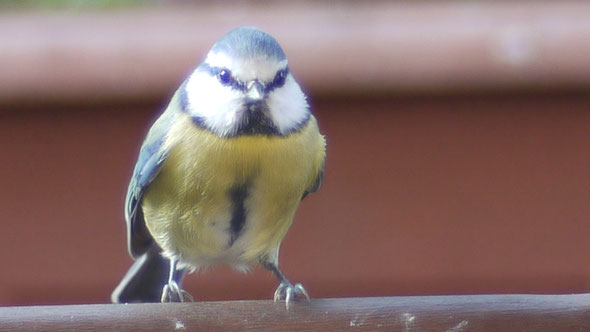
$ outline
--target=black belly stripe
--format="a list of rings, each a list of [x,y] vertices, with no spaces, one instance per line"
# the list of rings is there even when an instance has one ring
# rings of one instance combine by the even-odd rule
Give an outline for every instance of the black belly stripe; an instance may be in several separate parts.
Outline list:
[[[247,216],[247,212],[244,205],[245,200],[248,195],[249,184],[242,184],[237,186],[232,187],[229,192],[230,199],[232,203],[232,213],[230,223],[230,239],[229,246],[231,246],[239,236],[245,224]]]

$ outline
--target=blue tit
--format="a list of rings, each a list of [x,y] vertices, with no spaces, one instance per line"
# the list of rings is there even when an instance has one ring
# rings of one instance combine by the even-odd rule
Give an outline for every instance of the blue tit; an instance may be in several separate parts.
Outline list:
[[[203,61],[181,85],[165,110],[150,129],[142,146],[128,189],[125,205],[128,250],[136,261],[112,294],[112,302],[165,302],[192,299],[180,286],[186,272],[222,263],[243,271],[257,263],[275,274],[280,283],[274,295],[274,300],[285,300],[288,309],[290,301],[299,297],[309,297],[301,284],[292,284],[279,270],[279,249],[302,199],[319,188],[323,175],[325,156],[325,138],[320,134],[316,120],[310,112],[306,97],[291,73],[284,52],[272,36],[256,28],[242,27],[230,31],[216,42]]]

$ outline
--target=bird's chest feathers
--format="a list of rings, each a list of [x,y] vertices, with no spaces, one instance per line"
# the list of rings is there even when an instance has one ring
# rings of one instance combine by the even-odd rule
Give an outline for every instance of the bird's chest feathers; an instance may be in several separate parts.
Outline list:
[[[239,255],[255,256],[278,246],[289,226],[303,193],[309,185],[316,167],[311,161],[316,157],[306,134],[298,133],[285,137],[247,136],[226,139],[218,137],[189,123],[182,124],[172,129],[166,144],[170,144],[170,153],[144,199],[144,211],[155,216],[160,221],[152,224],[146,214],[146,222],[152,233],[175,233],[174,243],[159,245],[184,254],[199,253],[193,260],[198,261],[206,257],[214,257],[233,248],[240,251]]]
[[[196,191],[203,195],[203,188],[207,187],[208,191],[228,190],[233,187],[246,185],[251,189],[263,186],[265,190],[271,190],[264,186],[280,187],[281,191],[289,190],[293,187],[304,186],[310,171],[310,161],[314,156],[306,146],[305,136],[296,134],[288,137],[248,136],[243,136],[232,138],[222,138],[194,126],[194,124],[185,125],[172,132],[170,140],[172,145],[171,153],[163,168],[161,173],[170,172],[175,176],[175,188],[181,192]]]

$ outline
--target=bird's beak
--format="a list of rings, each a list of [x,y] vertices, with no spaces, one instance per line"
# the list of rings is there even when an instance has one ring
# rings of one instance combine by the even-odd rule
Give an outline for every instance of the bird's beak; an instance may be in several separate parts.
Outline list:
[[[257,80],[254,80],[247,83],[247,96],[249,100],[250,101],[254,102],[261,101],[264,97],[264,88],[262,84]]]

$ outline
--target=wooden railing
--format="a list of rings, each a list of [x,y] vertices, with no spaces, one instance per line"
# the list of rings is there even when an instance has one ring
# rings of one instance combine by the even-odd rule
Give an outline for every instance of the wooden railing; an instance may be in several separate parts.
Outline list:
[[[186,331],[235,330],[301,330],[330,331],[348,329],[402,331],[590,331],[590,294],[573,295],[484,295],[450,296],[384,297],[374,298],[313,299],[310,303],[302,302],[296,303],[287,311],[283,303],[274,303],[270,301],[250,301],[115,305],[109,304],[55,306],[8,307],[0,308],[0,331],[25,331],[48,330],[54,331],[117,330],[160,331],[169,330]]]

